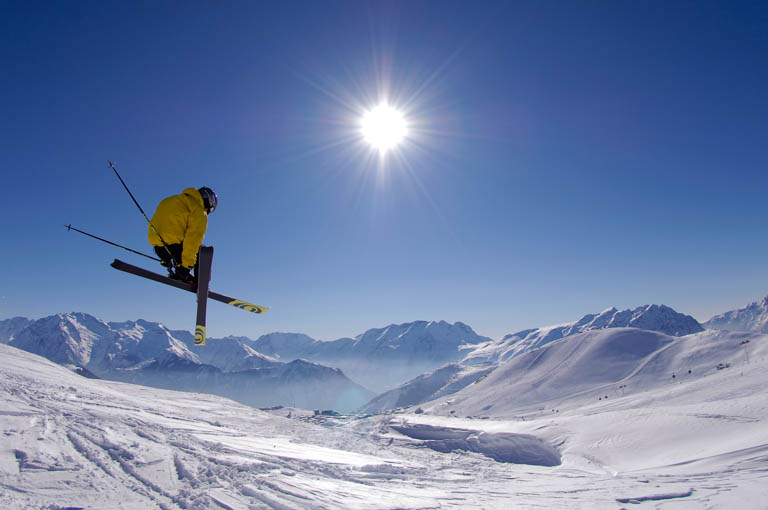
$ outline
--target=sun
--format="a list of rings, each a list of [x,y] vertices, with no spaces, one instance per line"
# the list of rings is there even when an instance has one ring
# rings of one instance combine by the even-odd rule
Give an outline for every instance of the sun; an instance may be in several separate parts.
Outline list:
[[[408,130],[406,121],[404,116],[401,112],[385,103],[383,103],[364,113],[361,122],[361,133],[366,142],[381,153],[385,153],[399,144],[406,138]]]

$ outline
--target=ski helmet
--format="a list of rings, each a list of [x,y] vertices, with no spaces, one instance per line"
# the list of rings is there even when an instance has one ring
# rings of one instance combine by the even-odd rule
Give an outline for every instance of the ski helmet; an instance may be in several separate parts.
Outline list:
[[[198,189],[198,190],[202,196],[205,208],[209,214],[213,212],[216,209],[218,201],[217,196],[213,190],[207,187],[202,187]]]

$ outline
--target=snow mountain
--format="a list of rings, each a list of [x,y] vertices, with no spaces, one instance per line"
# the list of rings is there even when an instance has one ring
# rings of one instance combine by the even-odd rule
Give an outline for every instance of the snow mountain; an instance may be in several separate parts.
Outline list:
[[[212,365],[224,371],[231,372],[254,369],[274,368],[285,364],[281,362],[258,352],[251,347],[253,342],[246,337],[240,337],[230,336],[212,341],[201,347],[194,344],[194,335],[187,330],[173,330],[172,334],[186,345],[188,349],[196,354],[202,363]]]
[[[561,339],[502,362],[486,377],[452,394],[421,405],[426,409],[441,414],[453,412],[465,415],[488,415],[510,417],[512,413],[529,413],[541,409],[556,409],[563,402],[587,404],[605,399],[614,399],[640,391],[647,391],[691,381],[714,381],[718,372],[768,357],[768,336],[749,332],[706,331],[680,337],[675,337],[652,331],[629,328],[614,328],[589,331]]]
[[[212,385],[207,391],[232,397],[239,390],[207,367],[214,367],[225,373],[247,371],[271,391],[260,399],[247,399],[248,404],[277,405],[316,405],[320,402],[332,403],[328,398],[313,402],[311,398],[297,400],[295,394],[305,395],[304,390],[277,391],[267,380],[267,374],[274,380],[281,380],[283,370],[300,377],[300,373],[288,368],[297,366],[294,362],[305,359],[309,365],[298,365],[325,374],[326,378],[351,377],[352,391],[342,390],[341,394],[358,394],[359,398],[350,400],[357,408],[374,395],[368,389],[386,391],[426,372],[430,372],[445,364],[458,361],[476,346],[490,342],[489,338],[477,335],[469,326],[459,322],[452,324],[442,321],[419,321],[369,330],[353,338],[343,338],[333,341],[320,341],[303,334],[271,333],[253,341],[245,337],[214,339],[203,347],[194,346],[194,337],[189,331],[168,330],[164,325],[141,320],[107,323],[84,313],[60,314],[35,321],[18,318],[0,322],[0,331],[13,331],[13,345],[61,364],[87,368],[100,377],[173,389],[200,390],[204,381]],[[195,372],[199,372],[198,387],[192,387]],[[340,369],[332,373],[324,370],[328,366]],[[166,370],[168,381],[160,369],[161,365]],[[328,387],[343,387],[335,382]],[[254,370],[262,371],[258,378]]]
[[[764,391],[761,372],[768,366],[768,335],[752,332],[734,332],[710,330],[679,337],[633,328],[611,328],[590,331],[566,337],[498,363],[468,366],[448,365],[379,396],[362,409],[371,413],[398,408],[395,416],[415,412],[405,434],[415,438],[430,438],[422,445],[442,449],[448,444],[470,451],[477,451],[477,430],[497,432],[497,420],[513,420],[533,423],[515,430],[547,438],[551,445],[563,441],[563,428],[572,425],[573,408],[579,408],[585,417],[593,413],[610,416],[600,425],[588,418],[580,427],[580,433],[595,441],[588,446],[563,448],[559,453],[585,454],[603,449],[600,445],[607,442],[629,448],[642,448],[656,466],[670,461],[669,446],[697,443],[690,436],[700,430],[712,435],[697,446],[713,460],[720,459],[730,465],[733,460],[725,443],[744,440],[755,446],[739,462],[748,464],[757,457],[764,466],[768,431],[760,426],[761,419],[749,417],[752,404],[768,412],[768,400]],[[469,431],[449,433],[434,428],[434,415],[489,420],[488,425],[473,425],[465,420]],[[743,420],[742,437],[718,436],[723,444],[713,446],[711,439],[727,429],[721,420]],[[661,437],[651,437],[640,443],[631,438],[650,429],[665,429]],[[618,469],[628,469],[632,462],[614,456],[610,463]],[[656,413],[648,411],[644,406],[666,408]]]
[[[339,370],[300,360],[289,363],[283,363],[260,354],[237,338],[213,339],[203,347],[193,347],[194,337],[187,331],[172,331],[160,324],[141,320],[135,321],[106,323],[88,314],[70,313],[55,315],[31,322],[14,336],[9,345],[40,355],[60,365],[83,368],[101,378],[176,390],[199,391],[225,396],[255,407],[283,405],[311,408],[331,408],[341,411],[353,410],[368,401],[375,394],[350,380]]]
[[[377,392],[387,391],[423,373],[432,371],[445,364],[459,361],[477,345],[490,342],[490,338],[477,335],[468,325],[458,322],[453,324],[443,321],[418,321],[369,330],[353,338],[343,338],[332,341],[319,341],[305,335],[275,333],[261,337],[253,343],[253,348],[262,354],[284,361],[302,358],[318,363],[339,368],[354,381]]]
[[[304,334],[290,333],[276,333],[265,334],[252,343],[252,347],[258,352],[271,358],[286,361],[302,358],[310,359],[312,354],[322,350],[323,342]]]
[[[678,313],[663,305],[645,305],[632,310],[620,311],[613,307],[598,314],[586,315],[576,322],[526,330],[506,336],[499,341],[486,343],[473,350],[457,365],[448,365],[420,376],[378,396],[360,410],[366,412],[380,412],[401,407],[419,405],[437,398],[451,395],[489,375],[503,363],[533,350],[540,349],[554,342],[585,332],[629,327],[665,333],[671,336],[680,336],[702,331],[701,325],[692,317]]]
[[[707,329],[741,331],[754,331],[764,333],[768,333],[768,295],[760,301],[753,302],[745,307],[718,315],[703,324]]]
[[[462,362],[466,364],[472,364],[504,361],[562,338],[589,331],[611,328],[623,328],[628,327],[660,332],[672,336],[682,336],[703,331],[703,327],[691,316],[679,313],[667,306],[651,304],[638,307],[633,310],[618,310],[614,306],[597,314],[589,314],[574,322],[546,327],[525,330],[510,334],[497,341],[491,342],[472,351]]]
[[[21,317],[17,317],[5,320],[0,320],[0,344],[7,344],[13,339],[16,334],[28,326],[33,321],[27,318]]]

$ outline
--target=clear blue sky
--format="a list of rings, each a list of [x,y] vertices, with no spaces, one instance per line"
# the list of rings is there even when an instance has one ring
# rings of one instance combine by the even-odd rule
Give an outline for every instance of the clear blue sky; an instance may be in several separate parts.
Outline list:
[[[206,243],[215,246],[213,290],[272,307],[262,318],[216,303],[209,305],[209,336],[302,332],[323,340],[355,335],[370,328],[416,320],[461,321],[494,338],[520,329],[573,320],[613,305],[622,308],[660,302],[702,320],[768,294],[767,172],[768,98],[768,7],[765,2],[486,2],[488,1],[324,2],[3,2],[0,18],[0,167],[2,171],[3,237],[0,318],[83,311],[107,320],[149,319],[180,329],[194,329],[194,296],[110,269],[114,257],[155,269],[154,263],[64,229],[67,224],[148,252],[145,222],[105,162],[111,158],[149,215],[160,199],[190,186],[209,186],[219,194],[220,208],[210,217]],[[412,136],[383,162],[357,136],[359,114],[385,95],[406,112]]]

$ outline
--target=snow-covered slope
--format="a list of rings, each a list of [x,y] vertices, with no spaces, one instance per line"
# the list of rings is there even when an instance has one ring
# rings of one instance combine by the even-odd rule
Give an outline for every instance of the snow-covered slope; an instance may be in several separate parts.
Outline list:
[[[418,321],[369,330],[353,338],[344,338],[328,342],[314,340],[304,335],[274,333],[260,338],[254,342],[254,348],[265,355],[272,356],[282,361],[301,358],[339,368],[352,379],[366,387],[376,391],[386,391],[425,372],[431,371],[447,363],[458,361],[477,344],[489,342],[489,338],[477,335],[470,327],[460,322],[452,324],[442,321]]]
[[[376,441],[305,422],[278,417],[214,396],[182,393],[83,378],[36,356],[5,345],[0,346],[0,507],[6,509],[49,508],[120,508],[125,510],[226,508],[233,509],[268,508],[425,508],[450,500],[440,493],[451,488],[452,475],[438,474],[442,482],[426,474],[427,458],[411,460],[379,447]],[[433,479],[434,489],[425,490],[421,480]]]
[[[760,335],[709,331],[677,338],[645,330],[620,328],[600,330],[566,337],[503,362],[464,366],[448,365],[432,373],[414,379],[394,390],[378,396],[362,409],[371,412],[379,412],[404,406],[416,406],[441,397],[453,401],[450,396],[462,391],[456,398],[472,393],[468,387],[474,382],[486,394],[467,397],[470,401],[483,402],[470,411],[482,415],[497,414],[503,402],[514,400],[513,406],[562,399],[573,399],[575,395],[597,393],[601,398],[604,387],[609,386],[609,394],[614,394],[617,386],[622,395],[631,389],[630,378],[635,386],[642,376],[643,390],[681,378],[688,379],[705,376],[732,363],[747,361],[753,348],[766,349],[765,338]],[[497,395],[494,387],[505,387],[509,393]],[[649,373],[649,366],[655,369]]]
[[[702,325],[708,329],[728,330],[739,331],[752,331],[768,333],[768,295],[760,301],[756,301],[740,309],[731,311],[715,316]]]
[[[450,396],[434,401],[423,407],[434,412],[453,412],[469,415],[488,415],[508,417],[542,408],[558,408],[563,402],[588,404],[605,398],[612,399],[635,392],[641,392],[667,386],[688,380],[708,378],[721,370],[768,356],[768,336],[754,333],[707,331],[682,337],[672,337],[657,332],[628,328],[618,328],[592,331],[571,336],[527,352],[502,363],[487,377]]]
[[[434,371],[420,376],[396,388],[378,396],[361,408],[359,412],[370,413],[375,413],[397,408],[411,406],[439,398],[445,395],[450,395],[456,392],[486,376],[496,368],[495,364],[479,366],[464,366],[457,364],[447,364]]]
[[[472,349],[462,363],[466,368],[450,365],[446,365],[431,373],[421,375],[377,397],[361,409],[366,412],[379,412],[404,406],[412,406],[455,393],[494,370],[499,363],[556,341],[582,332],[627,327],[663,332],[676,337],[702,331],[701,325],[692,317],[678,313],[666,306],[648,305],[631,310],[620,311],[612,307],[599,314],[591,314],[571,323],[527,330],[507,336],[496,342],[487,342]]]
[[[703,331],[703,327],[692,317],[677,312],[666,305],[652,305],[639,306],[633,310],[619,310],[612,307],[598,314],[589,314],[574,322],[546,327],[526,330],[507,335],[499,341],[490,342],[471,352],[463,362],[469,364],[502,361],[568,336],[600,329],[630,327],[660,332],[672,336],[682,336]]]
[[[697,378],[680,378],[649,390],[639,383],[624,395],[614,394],[610,399],[562,400],[556,412],[547,406],[509,407],[516,420],[491,415],[489,420],[465,419],[460,403],[436,408],[444,416],[396,414],[366,418],[326,418],[288,409],[265,413],[215,396],[184,393],[82,378],[36,355],[0,344],[0,508],[120,508],[125,510],[226,508],[233,509],[396,509],[450,508],[473,509],[543,508],[611,509],[635,507],[699,509],[718,508],[762,509],[768,495],[768,363],[763,346],[766,337],[754,335],[735,336],[713,332],[715,342],[680,340],[651,334],[648,342],[681,350],[671,358],[695,367],[726,356],[719,345],[739,338],[751,340],[750,364],[733,357],[732,366]],[[621,342],[603,339],[594,354],[622,353]],[[504,385],[491,390],[503,401],[508,391]],[[493,374],[467,389],[483,385]]]

